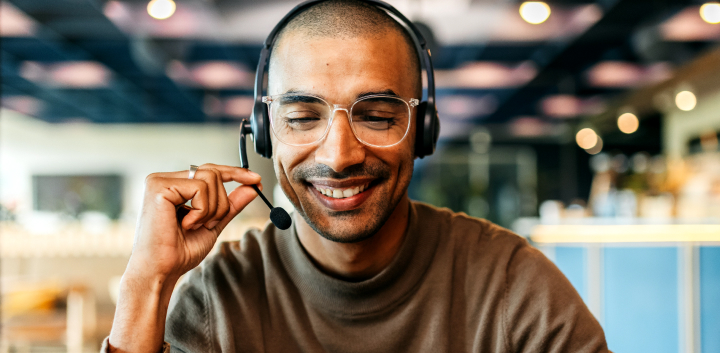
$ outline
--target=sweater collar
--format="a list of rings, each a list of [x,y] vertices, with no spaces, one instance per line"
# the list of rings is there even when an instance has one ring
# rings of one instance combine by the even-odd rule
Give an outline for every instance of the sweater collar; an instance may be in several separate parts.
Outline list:
[[[317,268],[300,242],[294,226],[285,231],[276,230],[275,235],[280,257],[284,267],[304,299],[320,310],[327,311],[343,316],[363,316],[372,314],[394,306],[411,293],[426,271],[432,259],[438,238],[437,226],[427,222],[421,222],[422,217],[418,217],[416,203],[410,202],[409,222],[403,243],[391,263],[374,277],[358,282],[352,282],[334,278]]]

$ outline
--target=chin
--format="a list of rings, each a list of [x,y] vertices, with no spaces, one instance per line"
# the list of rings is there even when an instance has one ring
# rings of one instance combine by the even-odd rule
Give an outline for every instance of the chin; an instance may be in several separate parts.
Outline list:
[[[392,214],[398,202],[391,202],[388,200],[379,205],[377,204],[367,207],[346,211],[329,211],[320,209],[316,206],[314,207],[300,208],[296,207],[297,211],[311,227],[317,233],[324,238],[331,241],[341,243],[357,243],[372,238],[382,227]]]

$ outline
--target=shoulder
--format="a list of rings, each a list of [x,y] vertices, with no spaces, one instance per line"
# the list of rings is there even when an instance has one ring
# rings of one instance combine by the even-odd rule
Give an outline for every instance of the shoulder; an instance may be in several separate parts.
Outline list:
[[[511,287],[515,290],[537,290],[538,286],[551,287],[558,281],[566,281],[555,265],[525,239],[509,230],[487,220],[469,216],[463,213],[457,213],[445,208],[440,208],[420,203],[414,203],[420,229],[432,229],[430,223],[434,223],[437,230],[438,244],[436,252],[436,260],[443,264],[452,263],[452,267],[461,280],[481,293],[487,287],[497,288],[499,294]]]
[[[466,293],[472,293],[477,303],[490,301],[501,304],[491,310],[499,309],[496,313],[501,317],[503,334],[510,350],[526,352],[555,351],[580,352],[603,352],[607,350],[602,329],[589,311],[576,291],[555,265],[525,239],[511,231],[485,220],[420,203],[414,203],[420,230],[430,228],[430,222],[437,225],[439,241],[436,260],[444,264],[451,263],[455,275],[459,275]],[[491,291],[493,298],[486,297]]]
[[[415,209],[420,228],[431,228],[421,224],[436,223],[440,232],[440,243],[451,247],[456,255],[463,255],[478,259],[492,257],[495,262],[510,262],[517,252],[522,252],[521,256],[525,256],[525,252],[542,254],[531,246],[526,239],[509,230],[487,220],[469,216],[461,212],[455,212],[446,208],[440,208],[420,202],[413,201],[413,205]]]

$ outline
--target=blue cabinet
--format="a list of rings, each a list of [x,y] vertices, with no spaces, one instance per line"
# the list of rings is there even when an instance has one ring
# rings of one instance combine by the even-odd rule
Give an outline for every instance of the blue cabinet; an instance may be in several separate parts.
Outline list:
[[[608,246],[597,245],[543,246],[549,256],[576,288],[603,326],[610,349],[617,353],[651,352],[684,353],[690,348],[705,353],[720,353],[720,246],[702,246],[690,248],[693,258],[687,260],[688,250],[681,246],[643,244],[623,245],[614,244]],[[595,250],[600,255],[594,258],[588,254]],[[688,262],[696,264],[688,268],[684,267]],[[593,266],[600,269],[593,274]]]

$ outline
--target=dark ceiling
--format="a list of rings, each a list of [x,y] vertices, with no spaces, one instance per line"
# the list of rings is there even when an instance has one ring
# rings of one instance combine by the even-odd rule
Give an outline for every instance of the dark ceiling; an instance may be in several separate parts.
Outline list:
[[[154,38],[133,36],[120,29],[103,14],[104,0],[10,0],[13,5],[40,25],[33,36],[2,37],[2,98],[31,96],[43,102],[43,109],[35,114],[44,121],[55,122],[82,119],[97,123],[174,123],[237,122],[238,118],[217,113],[207,114],[208,97],[252,96],[251,89],[242,87],[213,89],[181,84],[170,78],[162,67],[174,58],[188,64],[211,61],[228,61],[250,69],[256,66],[260,45],[219,40]],[[507,123],[520,116],[532,116],[544,121],[555,122],[552,118],[544,116],[539,107],[544,97],[560,94],[570,94],[582,99],[594,97],[610,102],[629,91],[631,87],[599,87],[589,84],[585,77],[587,70],[601,61],[619,61],[645,65],[660,62],[670,63],[674,67],[681,66],[713,45],[713,41],[666,41],[656,34],[658,25],[687,7],[700,5],[692,1],[648,0],[608,0],[595,1],[549,1],[550,6],[598,5],[603,16],[580,35],[541,41],[490,42],[440,45],[434,54],[434,63],[437,70],[453,70],[472,62],[484,61],[518,63],[532,62],[538,73],[520,87],[484,88],[454,88],[446,86],[438,90],[439,99],[453,95],[481,98],[491,93],[496,99],[496,107],[491,112],[466,119],[470,124],[491,123]],[[21,74],[25,61],[50,64],[67,61],[98,61],[114,73],[112,83],[103,87],[87,88],[57,87],[36,82]],[[248,6],[251,2],[216,1],[214,5],[222,12],[224,8]]]

